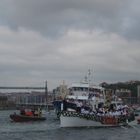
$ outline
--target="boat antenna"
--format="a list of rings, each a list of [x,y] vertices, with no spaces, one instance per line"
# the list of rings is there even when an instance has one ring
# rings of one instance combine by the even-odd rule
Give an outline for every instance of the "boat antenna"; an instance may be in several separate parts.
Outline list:
[[[90,75],[91,77],[91,70],[89,68],[88,73],[88,81],[90,85],[91,78]]]
[[[88,95],[90,91],[90,82],[91,78],[90,80],[91,72],[89,68],[88,73]]]
[[[92,67],[91,78],[91,82],[93,85],[93,75],[94,69]]]

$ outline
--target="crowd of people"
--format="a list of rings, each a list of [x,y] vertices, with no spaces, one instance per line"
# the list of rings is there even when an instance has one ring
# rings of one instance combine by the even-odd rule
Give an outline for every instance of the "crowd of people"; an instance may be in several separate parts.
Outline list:
[[[98,107],[94,106],[94,107],[90,105],[91,104],[85,101],[79,100],[68,99],[68,100],[63,101],[63,110],[66,111],[74,111],[79,113],[86,114],[95,115],[99,117],[105,117],[103,116],[109,117],[113,117],[120,118],[118,117],[122,116],[126,118],[130,115],[130,110],[128,106],[126,105],[121,105],[123,104],[118,105],[114,104],[110,104],[110,106],[109,107],[105,107],[103,103],[99,104],[98,103]]]

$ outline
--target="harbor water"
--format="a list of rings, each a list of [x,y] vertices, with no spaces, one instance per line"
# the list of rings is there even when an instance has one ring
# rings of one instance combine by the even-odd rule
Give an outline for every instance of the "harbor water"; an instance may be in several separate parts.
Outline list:
[[[47,120],[42,122],[35,122],[19,123],[15,123],[10,121],[9,115],[15,111],[0,111],[0,140],[139,140],[140,138],[140,125],[136,125],[131,127],[124,127],[104,128],[60,128],[59,125],[59,120],[57,119],[56,118],[53,113],[49,114],[47,114]]]

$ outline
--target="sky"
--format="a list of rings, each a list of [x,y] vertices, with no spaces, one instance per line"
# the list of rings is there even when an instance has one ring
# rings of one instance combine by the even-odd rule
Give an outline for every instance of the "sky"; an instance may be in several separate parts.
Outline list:
[[[48,89],[52,89],[55,88],[64,82],[68,84],[81,81],[87,74],[89,68],[92,72],[92,79],[93,83],[98,84],[104,82],[110,83],[115,82],[120,82],[132,80],[140,80],[140,7],[139,9],[140,1],[138,0],[0,0],[0,86],[34,86],[41,87],[45,85],[45,81],[48,80]]]

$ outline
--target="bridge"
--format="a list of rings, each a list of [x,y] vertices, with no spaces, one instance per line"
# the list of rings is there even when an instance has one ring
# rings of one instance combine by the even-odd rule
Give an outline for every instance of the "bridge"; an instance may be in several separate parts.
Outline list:
[[[45,90],[45,87],[14,87],[8,86],[10,87],[0,86],[0,89],[19,89],[23,90],[27,89],[28,91],[28,89],[37,90]]]

